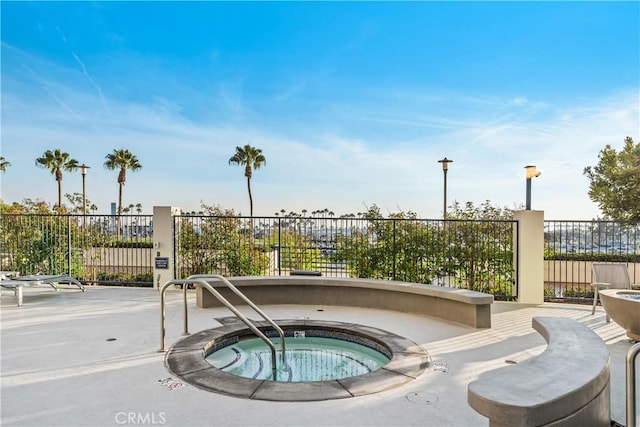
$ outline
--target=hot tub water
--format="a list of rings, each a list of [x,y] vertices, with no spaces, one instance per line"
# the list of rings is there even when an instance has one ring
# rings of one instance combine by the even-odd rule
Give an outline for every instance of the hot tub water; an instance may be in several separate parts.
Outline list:
[[[303,331],[291,337],[285,337],[285,362],[281,361],[281,351],[277,350],[277,380],[287,382],[328,381],[362,375],[377,370],[390,360],[385,354],[361,344],[334,338],[305,336]],[[271,352],[264,342],[256,338],[248,338],[217,350],[206,357],[207,362],[221,370],[242,377],[272,381]],[[280,349],[280,338],[272,338],[275,347]]]

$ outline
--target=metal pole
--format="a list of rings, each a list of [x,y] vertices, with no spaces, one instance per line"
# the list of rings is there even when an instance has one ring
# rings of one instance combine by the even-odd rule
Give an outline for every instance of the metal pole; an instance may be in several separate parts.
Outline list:
[[[83,204],[83,215],[86,216],[86,190],[85,183],[86,173],[83,173],[82,176],[82,184]]]
[[[446,219],[447,215],[447,177],[448,165],[454,161],[449,159],[445,157],[437,162],[441,163],[444,175],[444,191],[443,204],[444,202],[443,209],[443,219]]]
[[[160,300],[161,316],[161,347],[159,352],[165,352],[165,338],[166,334],[165,323],[166,318],[165,313],[165,301],[164,294],[169,286],[179,284],[183,284],[183,293],[186,297],[185,287],[190,283],[196,286],[206,288],[215,298],[229,309],[257,336],[265,342],[271,350],[272,368],[272,374],[274,381],[277,381],[277,361],[275,345],[248,319],[243,315],[226,299],[216,290],[203,279],[208,278],[216,278],[220,280],[230,289],[244,300],[277,330],[281,337],[282,353],[282,360],[285,361],[285,338],[284,331],[278,326],[252,303],[229,282],[224,277],[217,275],[206,275],[194,275],[192,279],[180,280],[173,280],[164,284],[160,290],[161,296]],[[188,326],[186,300],[185,301],[184,318],[185,334],[188,334],[187,328]]]
[[[541,175],[541,171],[537,171],[536,166],[532,165],[525,166],[526,175],[525,173],[526,181],[526,210],[531,210],[531,179]]]
[[[69,276],[71,276],[71,266],[72,262],[71,261],[72,253],[71,242],[72,244],[71,235],[71,215],[67,215],[67,220],[68,246],[68,258],[67,267],[68,267],[67,271]]]
[[[396,233],[397,229],[396,224],[396,220],[394,219],[392,223],[393,224],[392,249],[393,255],[392,274],[393,280],[396,280],[396,249]]]
[[[82,177],[82,200],[83,206],[82,210],[83,216],[83,227],[86,227],[86,187],[85,183],[86,177],[87,172],[90,167],[83,163],[84,164],[80,165],[80,169]]]
[[[444,199],[443,208],[443,219],[446,219],[447,213],[447,174],[448,170],[444,169],[443,171],[444,175],[444,194],[443,201]]]
[[[278,275],[281,276],[282,275],[281,254],[282,243],[281,236],[281,230],[282,226],[280,217],[279,219],[278,217],[278,238],[277,255],[278,271]]]
[[[636,359],[640,351],[640,341],[631,347],[628,352],[626,358],[626,425],[631,426],[638,425],[636,422],[636,388],[637,384],[635,383],[636,379]]]

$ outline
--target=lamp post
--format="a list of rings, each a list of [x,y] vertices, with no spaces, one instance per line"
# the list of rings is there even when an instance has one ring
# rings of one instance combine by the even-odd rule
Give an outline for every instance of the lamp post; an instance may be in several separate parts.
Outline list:
[[[541,172],[536,170],[536,166],[530,165],[525,167],[526,173],[526,210],[531,210],[531,182],[532,178],[541,176]]]
[[[80,167],[80,169],[82,177],[82,190],[83,210],[83,216],[86,216],[86,193],[85,180],[87,172],[90,167],[86,165],[84,163],[78,167]]]
[[[454,161],[449,159],[445,158],[437,161],[442,164],[442,168],[444,176],[444,193],[443,214],[443,219],[446,219],[447,213],[447,179],[448,165]]]

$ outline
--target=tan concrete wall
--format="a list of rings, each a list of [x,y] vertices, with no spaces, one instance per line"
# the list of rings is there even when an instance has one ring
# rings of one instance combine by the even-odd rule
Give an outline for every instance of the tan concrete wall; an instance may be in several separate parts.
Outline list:
[[[491,328],[491,305],[494,297],[479,292],[428,285],[424,285],[376,280],[293,276],[280,277],[255,277],[227,278],[257,306],[275,304],[329,305],[372,308],[421,314],[477,328]],[[205,289],[197,288],[197,306],[203,308],[223,306],[220,302]],[[247,305],[243,301],[217,281],[209,281],[223,296],[235,305]]]
[[[163,284],[174,279],[175,261],[173,256],[174,252],[174,232],[173,228],[174,221],[173,217],[180,214],[180,209],[175,207],[165,206],[154,206],[153,211],[153,222],[154,234],[153,238],[154,252],[154,287],[158,288]],[[165,257],[169,258],[168,268],[159,269],[155,268],[155,257]]]
[[[592,278],[591,261],[577,261],[555,260],[544,260],[544,282],[551,284],[555,283],[582,284],[588,284],[592,283]],[[632,282],[640,282],[640,263],[630,263],[628,267],[629,274]]]
[[[528,304],[542,304],[544,300],[544,212],[540,211],[525,210],[514,213],[514,219],[519,222],[518,226],[519,230],[518,243],[518,302]]]

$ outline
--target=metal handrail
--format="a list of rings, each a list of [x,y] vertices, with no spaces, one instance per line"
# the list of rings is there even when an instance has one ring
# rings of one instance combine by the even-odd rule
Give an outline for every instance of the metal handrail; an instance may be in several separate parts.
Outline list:
[[[634,426],[636,421],[636,374],[635,361],[640,353],[640,341],[631,347],[628,352],[626,358],[626,426]]]
[[[161,347],[159,352],[165,352],[165,338],[166,334],[165,323],[165,293],[168,287],[174,285],[182,285],[184,298],[185,329],[184,334],[189,335],[187,328],[186,330],[188,313],[187,312],[186,289],[188,284],[205,288],[224,305],[228,308],[255,334],[269,346],[271,352],[272,366],[272,371],[273,379],[277,381],[277,359],[275,346],[253,323],[238,311],[235,307],[207,282],[201,279],[177,279],[165,283],[160,290],[161,320]]]
[[[196,274],[187,278],[190,279],[203,279],[212,278],[220,280],[224,284],[233,292],[245,302],[277,331],[281,339],[281,349],[282,353],[281,356],[283,363],[285,359],[285,335],[283,330],[245,295],[223,276],[214,274]],[[185,302],[186,300],[186,289],[185,287],[184,292]],[[185,322],[185,332],[187,327]]]

